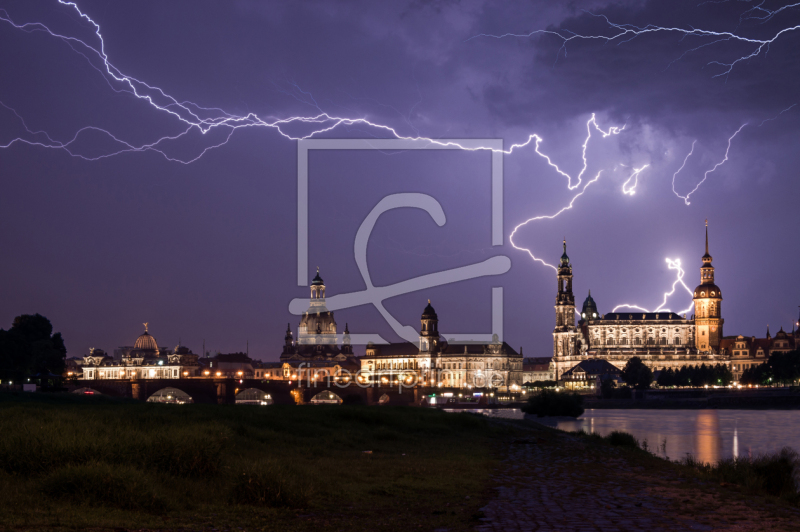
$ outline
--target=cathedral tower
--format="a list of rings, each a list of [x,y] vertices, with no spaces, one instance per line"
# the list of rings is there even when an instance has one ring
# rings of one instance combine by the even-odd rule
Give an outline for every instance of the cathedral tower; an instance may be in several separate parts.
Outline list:
[[[569,258],[566,251],[566,242],[564,239],[563,246],[563,253],[560,260],[560,265],[557,272],[558,288],[556,302],[556,332],[561,328],[574,328],[575,324],[575,307],[574,296],[572,290],[572,269]]]
[[[708,223],[706,219],[706,230],[705,253],[702,259],[703,264],[700,269],[701,273],[701,283],[695,290],[693,296],[695,311],[695,346],[701,352],[718,351],[723,334],[722,330],[724,321],[721,317],[721,304],[722,300],[721,291],[714,283],[714,269],[708,247]]]
[[[553,347],[553,359],[556,381],[563,371],[572,367],[577,362],[571,358],[579,354],[578,338],[579,334],[575,326],[575,302],[572,287],[572,268],[566,250],[566,240],[563,244],[563,252],[557,273],[558,288],[555,307],[556,313],[556,324],[553,335],[554,342]]]

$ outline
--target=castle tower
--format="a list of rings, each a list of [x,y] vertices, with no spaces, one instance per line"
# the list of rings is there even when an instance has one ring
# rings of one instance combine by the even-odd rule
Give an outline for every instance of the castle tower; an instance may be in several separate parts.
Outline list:
[[[553,359],[555,370],[555,377],[557,381],[563,371],[572,367],[570,358],[578,354],[577,343],[578,332],[575,326],[575,302],[572,290],[572,268],[566,250],[566,240],[563,244],[563,252],[557,272],[558,288],[555,307],[556,313],[556,325],[554,329]]]
[[[556,301],[556,331],[560,328],[574,328],[575,324],[575,309],[574,296],[572,290],[572,269],[569,258],[566,251],[566,242],[564,239],[563,246],[563,253],[560,260],[560,265],[557,272],[558,285],[558,289]]]
[[[419,337],[419,346],[420,352],[424,352],[437,353],[439,346],[438,317],[429,299],[421,317],[421,329]]]
[[[700,269],[701,273],[701,283],[695,290],[693,296],[695,311],[695,340],[696,348],[701,352],[718,351],[723,334],[722,330],[724,321],[721,317],[721,304],[722,300],[721,291],[714,283],[714,269],[708,247],[708,223],[706,219],[706,232],[705,253],[702,259],[703,264]]]

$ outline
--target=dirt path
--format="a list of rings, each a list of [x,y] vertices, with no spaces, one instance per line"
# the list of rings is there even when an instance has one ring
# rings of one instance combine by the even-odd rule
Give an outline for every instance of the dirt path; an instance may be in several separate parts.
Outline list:
[[[648,531],[652,530],[749,531],[763,530],[800,531],[800,511],[768,499],[743,495],[734,487],[705,482],[682,474],[681,468],[646,454],[595,443],[587,439],[535,425],[530,430],[530,437],[511,442],[506,456],[493,476],[495,495],[482,510],[484,516],[476,531]]]

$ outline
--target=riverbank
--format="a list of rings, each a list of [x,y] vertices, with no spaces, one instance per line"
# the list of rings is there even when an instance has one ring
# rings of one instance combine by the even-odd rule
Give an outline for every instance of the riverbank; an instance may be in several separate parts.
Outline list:
[[[420,531],[609,530],[800,530],[800,511],[776,498],[746,491],[744,487],[709,482],[687,468],[636,449],[615,446],[600,438],[567,433],[528,422],[410,407],[156,405],[87,397],[0,397],[0,530],[231,531]]]
[[[100,397],[0,394],[0,530],[168,530],[351,531],[448,529],[454,531],[471,529],[496,458],[493,452],[514,429],[493,425],[483,417],[467,414],[452,414],[430,409],[401,407],[178,405],[133,402]]]
[[[696,469],[662,459],[639,449],[611,444],[604,438],[560,431],[528,421],[498,421],[494,423],[514,424],[526,431],[527,436],[508,443],[506,454],[491,479],[494,496],[482,509],[482,523],[475,529],[484,532],[517,532],[533,530],[596,531],[707,530],[748,532],[763,531],[800,531],[800,510],[785,501],[739,485],[709,480]]]

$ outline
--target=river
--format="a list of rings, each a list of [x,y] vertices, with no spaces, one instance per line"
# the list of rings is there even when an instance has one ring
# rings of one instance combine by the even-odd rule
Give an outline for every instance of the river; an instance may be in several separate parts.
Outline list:
[[[615,430],[631,433],[641,442],[646,441],[650,450],[661,456],[679,460],[689,453],[699,460],[712,463],[724,458],[752,455],[780,450],[785,445],[800,451],[800,410],[683,410],[589,409],[576,420],[544,418],[540,420],[565,431],[578,431],[595,432],[604,436]],[[518,408],[474,411],[497,417],[520,418],[524,415]]]

